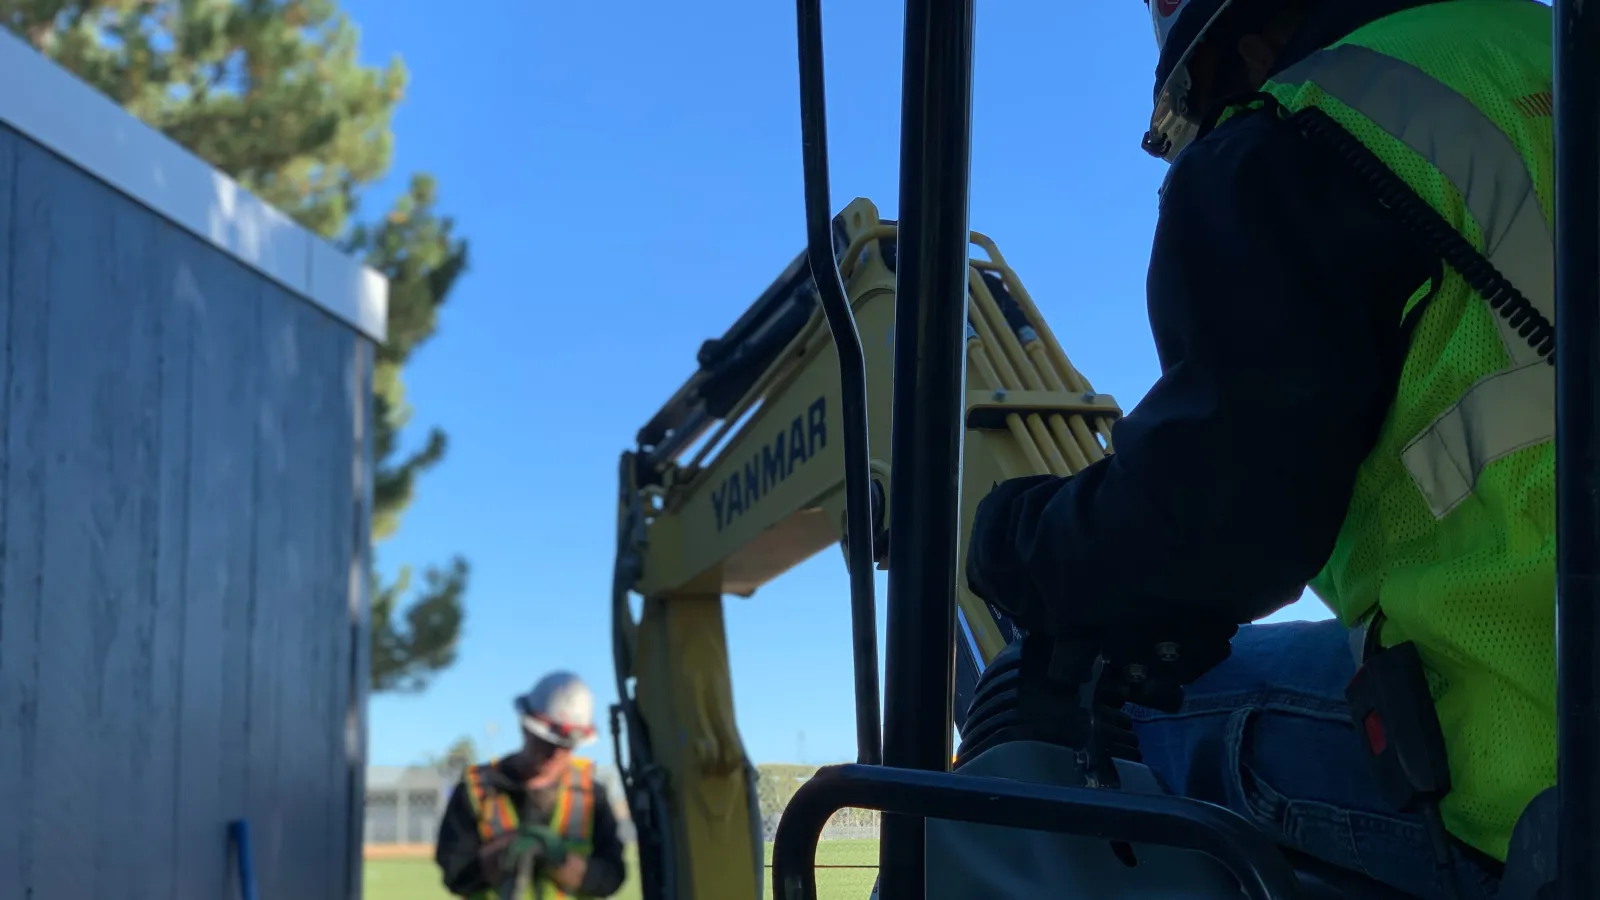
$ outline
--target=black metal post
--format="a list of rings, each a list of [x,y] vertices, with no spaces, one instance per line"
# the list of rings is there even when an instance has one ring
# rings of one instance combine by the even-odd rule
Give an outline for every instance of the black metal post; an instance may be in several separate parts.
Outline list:
[[[841,377],[841,406],[846,474],[846,528],[845,549],[850,586],[858,752],[858,763],[872,765],[881,763],[882,754],[874,572],[874,523],[868,429],[866,367],[862,345],[834,254],[826,124],[825,84],[820,0],[797,0],[804,185],[809,265],[836,348]]]
[[[816,900],[815,857],[819,835],[827,820],[841,808],[900,810],[917,816],[1004,826],[1191,850],[1211,856],[1239,880],[1243,896],[1260,900],[1288,900],[1301,894],[1292,868],[1267,835],[1234,812],[1207,803],[1161,794],[1124,793],[1096,788],[1059,786],[949,773],[930,773],[898,768],[844,765],[821,768],[790,800],[779,823],[774,843],[773,883],[776,900]],[[887,896],[889,877],[886,872],[880,882],[880,896]]]
[[[1593,854],[1600,841],[1600,668],[1594,648],[1600,645],[1600,454],[1596,430],[1600,420],[1600,15],[1588,3],[1554,0],[1555,28],[1554,48],[1556,312],[1556,395],[1558,744],[1558,891],[1563,900],[1588,900],[1600,896],[1600,868]]]
[[[907,0],[905,16],[897,276],[895,318],[888,630],[886,645],[885,763],[892,767],[938,771],[947,769],[951,754],[954,617],[964,409],[970,147],[975,0]],[[923,900],[925,881],[924,821],[918,817],[885,814],[882,828],[880,897],[884,900]]]

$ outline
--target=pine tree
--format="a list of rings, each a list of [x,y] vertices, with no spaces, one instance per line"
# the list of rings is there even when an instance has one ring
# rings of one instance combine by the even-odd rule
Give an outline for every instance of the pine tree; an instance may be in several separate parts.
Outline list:
[[[431,767],[450,780],[458,779],[468,768],[480,762],[477,746],[470,736],[463,736],[456,739],[443,754],[432,757],[429,761]]]
[[[432,428],[422,448],[400,459],[395,441],[411,415],[400,373],[412,352],[435,333],[437,311],[466,265],[466,245],[453,236],[453,221],[435,214],[435,187],[431,177],[416,176],[408,192],[376,228],[355,227],[346,244],[390,279],[388,339],[378,351],[374,375],[376,432],[374,454],[380,465],[375,479],[372,529],[375,542],[390,536],[399,528],[400,516],[412,499],[417,477],[443,459],[447,444],[445,433]],[[412,568],[403,567],[394,583],[384,584],[372,573],[372,686],[375,691],[415,691],[425,687],[430,677],[453,663],[463,616],[463,601],[469,566],[459,555],[446,568],[427,568],[420,588],[397,623],[396,610],[411,590]]]
[[[360,64],[355,26],[328,0],[0,0],[0,21],[43,53],[308,228],[357,254],[390,279],[389,340],[378,353],[374,372],[376,433],[373,540],[391,537],[414,493],[417,478],[444,458],[447,437],[435,428],[415,453],[402,455],[396,439],[410,417],[401,374],[408,359],[435,332],[437,313],[466,264],[466,246],[455,234],[452,220],[437,213],[434,181],[418,174],[393,209],[372,225],[351,227],[361,190],[386,175],[392,157],[392,115],[403,94],[408,75],[399,59],[380,69]],[[372,573],[372,690],[418,690],[454,659],[469,568],[459,556],[444,567],[427,569],[414,597],[409,566],[387,585]]]

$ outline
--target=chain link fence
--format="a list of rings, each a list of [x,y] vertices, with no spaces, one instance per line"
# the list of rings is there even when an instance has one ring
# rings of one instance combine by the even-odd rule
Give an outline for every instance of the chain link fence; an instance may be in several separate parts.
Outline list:
[[[880,815],[877,811],[846,809],[838,812],[828,821],[820,834],[819,840],[878,840],[880,833]],[[769,842],[774,840],[782,810],[763,814],[762,827],[763,840]]]
[[[774,839],[778,822],[789,800],[814,774],[818,767],[787,764],[758,765],[758,792],[762,813],[763,840],[770,841]],[[830,818],[820,835],[820,840],[878,840],[881,817],[877,810],[843,809]]]

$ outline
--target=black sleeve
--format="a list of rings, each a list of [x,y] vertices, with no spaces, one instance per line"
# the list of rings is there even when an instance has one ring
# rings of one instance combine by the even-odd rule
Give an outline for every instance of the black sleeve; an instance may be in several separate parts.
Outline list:
[[[489,889],[479,857],[480,841],[477,830],[477,822],[464,786],[459,783],[451,794],[439,826],[435,856],[445,889],[454,896],[465,896]]]
[[[594,816],[593,847],[586,871],[578,890],[579,894],[590,897],[609,897],[619,890],[626,877],[625,851],[618,832],[617,821],[608,796],[603,787],[596,781],[594,785]]]
[[[1393,396],[1406,341],[1400,324],[1406,300],[1438,272],[1438,264],[1336,159],[1310,146],[1271,115],[1244,115],[1227,123],[1183,152],[1170,171],[1154,239],[1147,283],[1148,312],[1163,374],[1144,399],[1114,427],[1115,454],[1070,478],[1039,477],[1004,483],[980,505],[969,550],[968,578],[977,594],[1004,606],[1034,609],[1055,627],[1130,627],[1148,621],[1253,620],[1291,602],[1326,561],[1345,515],[1359,465],[1370,451]]]

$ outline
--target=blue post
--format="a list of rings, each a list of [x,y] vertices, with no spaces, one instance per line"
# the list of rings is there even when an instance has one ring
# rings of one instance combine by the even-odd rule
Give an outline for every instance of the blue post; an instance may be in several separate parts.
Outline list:
[[[239,900],[258,900],[257,887],[253,866],[253,855],[248,820],[242,819],[229,822],[228,829],[230,842],[236,855],[239,878]]]

